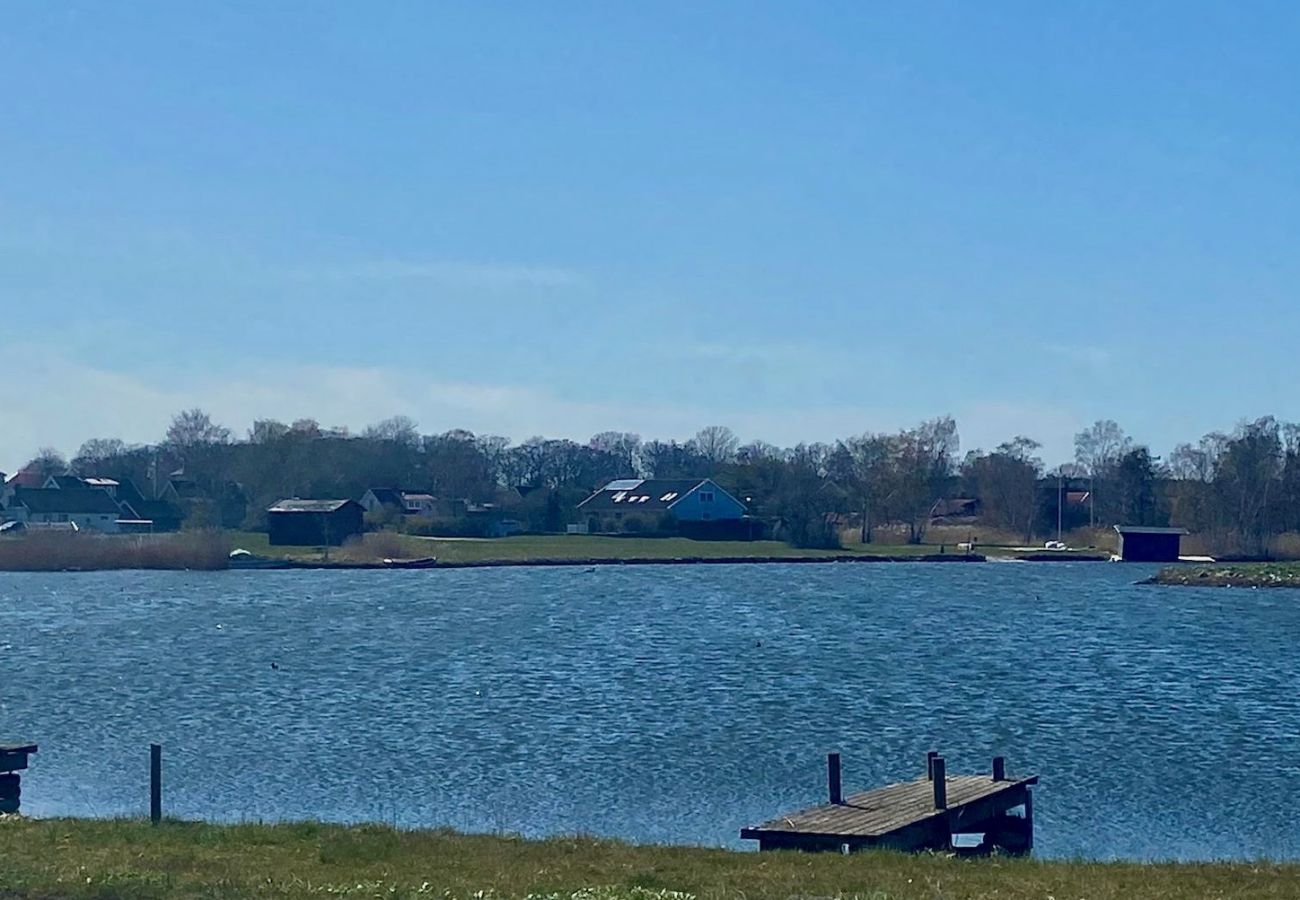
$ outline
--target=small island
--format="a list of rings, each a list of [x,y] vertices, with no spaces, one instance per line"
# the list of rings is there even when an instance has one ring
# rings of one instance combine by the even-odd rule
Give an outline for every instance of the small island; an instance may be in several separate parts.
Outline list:
[[[1142,583],[1147,584],[1207,587],[1239,587],[1244,588],[1277,587],[1300,588],[1300,562],[1267,562],[1166,567]]]

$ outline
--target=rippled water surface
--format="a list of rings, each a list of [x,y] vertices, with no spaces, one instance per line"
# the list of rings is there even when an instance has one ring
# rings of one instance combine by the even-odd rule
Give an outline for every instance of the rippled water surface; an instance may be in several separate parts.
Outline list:
[[[822,797],[825,751],[843,751],[846,786],[855,789],[915,776],[931,746],[945,751],[950,772],[985,771],[993,754],[1007,755],[1010,770],[1041,775],[1036,801],[1039,852],[1049,855],[1198,858],[1300,855],[1293,813],[1300,787],[1300,593],[1136,587],[1146,569],[1106,564],[878,565],[466,569],[461,571],[0,574],[0,736],[31,738],[42,746],[24,782],[24,810],[35,815],[140,814],[147,806],[147,744],[165,744],[168,814],[215,819],[325,818],[542,834],[583,831],[637,840],[739,845],[738,828]]]

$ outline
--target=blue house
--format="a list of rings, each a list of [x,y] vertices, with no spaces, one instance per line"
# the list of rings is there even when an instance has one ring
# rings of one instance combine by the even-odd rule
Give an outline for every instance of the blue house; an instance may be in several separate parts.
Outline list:
[[[747,510],[744,504],[710,479],[622,479],[612,481],[577,505],[578,511],[589,516],[617,521],[631,515],[644,516],[669,513],[680,522],[714,522],[737,521],[745,517]]]

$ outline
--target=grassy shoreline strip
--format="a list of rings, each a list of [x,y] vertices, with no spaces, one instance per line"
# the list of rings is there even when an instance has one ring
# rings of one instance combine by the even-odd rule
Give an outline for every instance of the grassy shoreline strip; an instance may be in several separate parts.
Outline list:
[[[319,824],[237,825],[167,822],[157,828],[136,820],[30,820],[11,818],[0,822],[0,897],[10,900],[69,898],[294,898],[341,897],[424,898],[565,898],[569,900],[759,900],[815,897],[872,900],[1043,900],[1050,897],[1101,900],[1173,900],[1177,898],[1292,898],[1300,884],[1300,865],[1285,863],[1146,863],[996,859],[961,860],[938,855],[757,853],[691,847],[639,846],[579,836],[536,840],[435,831],[401,831],[382,826],[344,826]]]

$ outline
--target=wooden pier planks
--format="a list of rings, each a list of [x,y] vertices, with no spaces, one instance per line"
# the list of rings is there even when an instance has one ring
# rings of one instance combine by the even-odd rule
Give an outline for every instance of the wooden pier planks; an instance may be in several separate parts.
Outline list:
[[[782,837],[796,840],[800,837],[857,839],[869,843],[887,843],[886,839],[926,823],[945,820],[956,830],[967,820],[974,825],[1024,803],[1028,787],[1037,783],[1037,776],[998,781],[987,775],[958,775],[945,777],[947,804],[945,809],[936,808],[934,784],[927,778],[895,784],[848,796],[842,804],[824,804],[779,817],[741,832],[741,838],[759,840]]]

